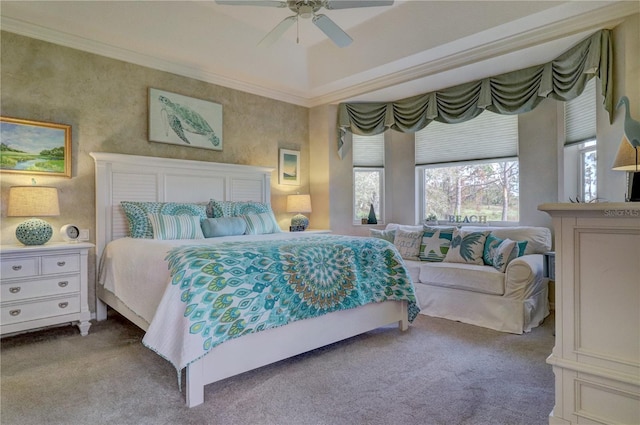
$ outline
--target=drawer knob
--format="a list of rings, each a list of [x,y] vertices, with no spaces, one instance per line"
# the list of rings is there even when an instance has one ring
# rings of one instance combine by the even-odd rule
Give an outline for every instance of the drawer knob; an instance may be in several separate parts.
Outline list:
[[[22,287],[10,287],[9,289],[10,293],[15,294],[20,292],[21,288]]]
[[[59,287],[63,288],[67,286],[68,285],[68,281],[61,281],[58,283]]]
[[[14,316],[18,316],[21,312],[21,310],[20,309],[16,309],[14,310],[10,310],[10,315],[16,317]]]
[[[59,261],[58,260],[57,265],[61,267],[65,266],[66,262],[64,261]]]
[[[12,266],[12,268],[14,271],[18,271],[22,269],[22,266],[20,265],[16,265]]]
[[[62,302],[58,304],[60,308],[65,308],[67,307],[69,303],[67,302]]]

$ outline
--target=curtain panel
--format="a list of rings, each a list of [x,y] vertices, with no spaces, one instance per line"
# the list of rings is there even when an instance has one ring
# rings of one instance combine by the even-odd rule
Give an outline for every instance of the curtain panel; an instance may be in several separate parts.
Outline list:
[[[405,133],[413,133],[422,129],[434,120],[445,123],[460,123],[474,118],[486,110],[501,114],[519,114],[533,110],[545,97],[563,101],[572,100],[581,94],[587,82],[595,76],[599,77],[604,98],[603,103],[612,121],[613,115],[613,76],[612,67],[613,59],[611,31],[605,29],[595,33],[550,62],[437,91],[387,103],[363,102],[338,104],[338,155],[343,158],[344,137],[347,131],[360,135],[376,135],[390,129]]]

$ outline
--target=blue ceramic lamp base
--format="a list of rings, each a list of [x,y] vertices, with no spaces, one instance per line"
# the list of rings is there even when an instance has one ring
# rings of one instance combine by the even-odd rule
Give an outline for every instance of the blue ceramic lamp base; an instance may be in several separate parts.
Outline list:
[[[42,219],[32,218],[18,225],[16,229],[16,238],[25,245],[42,245],[49,241],[54,233],[51,225]]]
[[[294,227],[301,227],[305,229],[305,231],[309,224],[309,219],[305,216],[301,214],[298,214],[291,218],[291,226]]]

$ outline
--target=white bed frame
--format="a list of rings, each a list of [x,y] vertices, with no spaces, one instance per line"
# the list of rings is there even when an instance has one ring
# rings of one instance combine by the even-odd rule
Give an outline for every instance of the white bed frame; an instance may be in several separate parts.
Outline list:
[[[126,220],[120,206],[120,201],[207,202],[212,198],[221,200],[270,202],[270,187],[273,168],[119,154],[94,152],[90,154],[95,159],[96,199],[96,251],[98,268],[103,249],[109,241],[126,236],[127,230]],[[204,403],[204,386],[226,378],[393,323],[398,323],[401,330],[408,329],[407,301],[386,301],[328,314],[320,317],[294,322],[282,327],[267,330],[228,341],[214,348],[206,356],[186,367],[186,404],[191,407]],[[142,329],[147,331],[149,323],[131,310],[112,293],[96,283],[97,306],[96,310],[97,320],[106,320],[108,305]]]

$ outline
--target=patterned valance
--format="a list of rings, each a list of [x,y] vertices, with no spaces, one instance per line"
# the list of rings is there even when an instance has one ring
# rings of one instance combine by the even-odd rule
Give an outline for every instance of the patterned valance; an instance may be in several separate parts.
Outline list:
[[[486,110],[501,114],[518,114],[531,111],[546,97],[562,101],[574,99],[582,93],[587,81],[596,76],[600,78],[605,108],[612,120],[613,105],[612,92],[613,74],[612,70],[613,56],[610,30],[600,30],[550,62],[441,90],[387,103],[340,103],[338,111],[338,154],[343,157],[342,148],[346,131],[361,135],[375,135],[390,129],[405,133],[411,133],[421,130],[434,120],[445,123],[458,123],[472,119]]]

